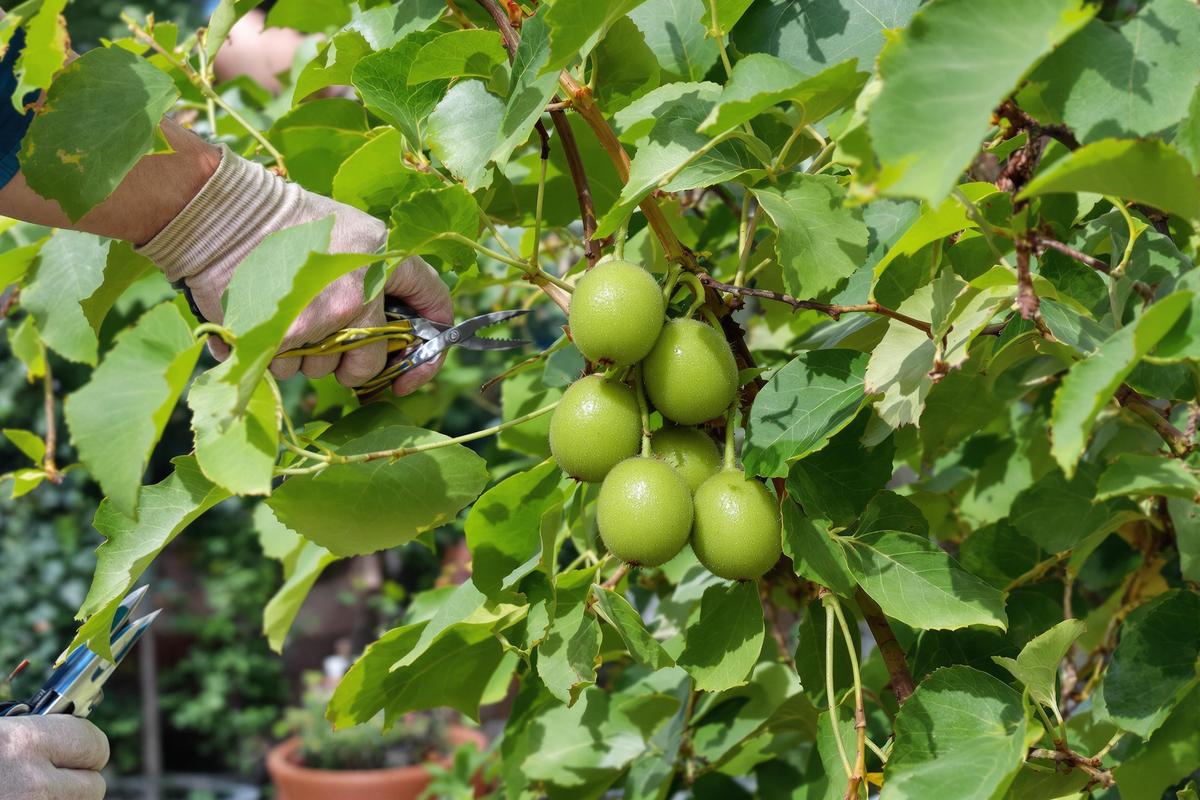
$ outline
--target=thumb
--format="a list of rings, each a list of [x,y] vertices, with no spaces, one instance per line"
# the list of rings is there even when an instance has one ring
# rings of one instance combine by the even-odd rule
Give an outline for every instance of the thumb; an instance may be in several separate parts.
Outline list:
[[[440,277],[435,269],[419,257],[410,257],[399,264],[388,278],[384,290],[385,294],[402,299],[409,306],[426,318],[439,323],[449,324],[453,322],[453,307],[449,289]]]

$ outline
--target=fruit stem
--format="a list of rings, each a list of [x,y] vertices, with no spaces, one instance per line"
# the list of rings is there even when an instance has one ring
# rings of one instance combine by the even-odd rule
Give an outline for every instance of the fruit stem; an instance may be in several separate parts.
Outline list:
[[[672,295],[677,284],[682,270],[681,266],[675,263],[670,263],[667,270],[663,288],[663,294],[664,306],[669,305]]]
[[[685,317],[691,317],[703,306],[706,300],[704,287],[698,276],[691,272],[681,271],[677,279],[679,283],[685,284],[695,299],[685,314]]]
[[[855,722],[857,747],[853,773],[849,778],[849,785],[846,792],[846,797],[858,798],[858,788],[865,776],[866,721],[858,653],[839,601],[835,594],[829,593],[823,599],[827,607],[827,614],[831,609],[840,627],[851,664],[854,683],[855,701]],[[834,730],[839,730],[835,715],[834,720]]]
[[[625,245],[628,237],[629,218],[627,215],[621,223],[616,232],[614,240],[614,255],[617,260],[624,260]]]
[[[735,419],[739,404],[739,398],[735,395],[734,399],[726,413],[723,466],[727,470],[736,469],[735,444]]]
[[[699,310],[711,326],[720,331],[723,329],[720,321],[713,310],[706,305],[702,305]]]
[[[646,457],[651,457],[651,434],[648,405],[645,394],[643,378],[643,364],[638,364],[634,371],[635,394],[639,409],[642,430],[641,447],[641,456]]]
[[[834,665],[834,643],[835,617],[829,605],[824,599],[832,596],[827,593],[823,599],[825,610],[826,635],[825,640],[825,663],[827,704],[834,731],[834,738],[838,753],[848,780],[853,777],[853,772],[841,733],[836,707],[836,696],[833,671]]]

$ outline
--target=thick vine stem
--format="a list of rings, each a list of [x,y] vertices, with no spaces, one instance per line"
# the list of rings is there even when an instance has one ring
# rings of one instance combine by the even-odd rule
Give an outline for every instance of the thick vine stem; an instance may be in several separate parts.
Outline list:
[[[860,588],[856,591],[855,599],[864,618],[875,639],[891,678],[891,690],[900,706],[910,697],[915,689],[915,684],[907,663],[905,654],[879,605]]]
[[[581,155],[568,119],[562,110],[551,110],[550,115],[564,153],[579,203],[583,230],[584,253],[590,269],[600,257],[599,249],[593,240],[597,222],[593,200],[588,179],[583,164]]]
[[[739,286],[722,282],[705,273],[699,273],[698,277],[704,285],[730,294],[757,297],[787,304],[795,310],[813,310],[827,315],[836,321],[845,313],[870,313],[885,316],[918,329],[932,338],[931,324],[906,315],[875,302],[856,305],[838,305],[821,303],[816,301],[799,299],[787,294],[766,290]]]

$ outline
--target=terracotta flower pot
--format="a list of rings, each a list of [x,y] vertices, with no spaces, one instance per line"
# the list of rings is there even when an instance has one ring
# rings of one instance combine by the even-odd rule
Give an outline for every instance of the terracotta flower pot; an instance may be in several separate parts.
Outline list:
[[[277,792],[277,800],[401,800],[416,800],[429,785],[432,777],[425,765],[419,765],[371,770],[352,770],[340,771],[309,768],[299,763],[300,738],[291,738],[274,747],[267,756],[267,767]],[[486,747],[487,739],[480,731],[460,726],[451,726],[447,734],[452,746],[457,747],[463,744],[472,744],[481,749]],[[444,765],[450,764],[448,756],[442,756],[437,760]]]

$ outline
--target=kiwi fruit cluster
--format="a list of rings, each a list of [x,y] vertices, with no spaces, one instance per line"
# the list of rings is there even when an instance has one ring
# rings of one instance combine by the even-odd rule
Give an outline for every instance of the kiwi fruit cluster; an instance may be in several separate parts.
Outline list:
[[[569,325],[573,342],[588,360],[607,372],[583,376],[566,390],[550,421],[549,446],[560,468],[576,480],[601,483],[596,511],[600,536],[611,553],[631,565],[656,568],[676,556],[689,542],[700,562],[715,575],[732,580],[757,579],[773,566],[781,552],[781,523],[777,503],[768,487],[733,464],[724,464],[715,442],[698,425],[723,416],[738,394],[738,374],[734,357],[722,333],[705,322],[685,317],[668,319],[663,289],[643,267],[617,259],[595,265],[579,282],[572,297]],[[668,424],[653,433],[646,448],[637,386],[627,380],[638,369],[648,406],[658,411]]]

